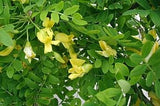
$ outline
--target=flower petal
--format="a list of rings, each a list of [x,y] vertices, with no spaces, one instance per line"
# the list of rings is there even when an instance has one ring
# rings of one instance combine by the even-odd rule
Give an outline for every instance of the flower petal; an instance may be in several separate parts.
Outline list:
[[[68,36],[67,34],[63,33],[58,33],[57,35],[56,33],[55,39],[60,41],[61,42],[65,43],[70,42],[71,42],[74,36],[75,35],[72,35]]]
[[[49,52],[52,52],[52,45],[47,43],[43,45],[46,46],[44,48],[44,52],[45,54]]]
[[[81,77],[85,74],[71,74],[67,77],[72,80],[78,78],[76,77]]]
[[[51,20],[47,17],[46,17],[42,24],[44,27],[48,28],[52,28],[54,24],[55,24],[53,20]]]
[[[70,61],[73,67],[76,66],[82,66],[85,62],[85,60],[79,59],[70,59]]]
[[[53,46],[54,45],[57,45],[61,42],[59,41],[52,41]]]
[[[38,32],[37,33],[37,37],[40,42],[45,43],[46,41],[46,37],[48,37],[47,33],[42,29]]]

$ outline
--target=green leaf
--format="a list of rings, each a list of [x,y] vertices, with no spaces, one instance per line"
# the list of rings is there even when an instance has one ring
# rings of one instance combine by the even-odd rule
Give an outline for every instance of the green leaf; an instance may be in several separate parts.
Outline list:
[[[76,30],[84,34],[85,34],[94,39],[97,40],[95,33],[96,34],[97,34],[101,31],[97,30],[89,30],[84,27],[75,25],[76,24],[70,23],[69,24],[70,26]]]
[[[108,106],[114,106],[116,103],[116,101],[110,98],[117,96],[120,96],[121,92],[121,90],[117,88],[109,88],[96,94],[96,96],[100,101],[104,103]]]
[[[24,80],[23,82],[20,82],[16,87],[17,90],[19,90],[23,88],[26,84]]]
[[[151,71],[147,74],[146,81],[146,86],[150,87],[151,86],[153,81],[154,81],[154,76],[152,71]]]
[[[60,17],[62,19],[66,21],[69,21],[69,19],[67,15],[62,14]]]
[[[149,15],[150,14],[150,10],[143,10],[136,9],[132,10],[129,10],[123,13],[123,15],[134,15],[138,14],[142,17],[145,17]]]
[[[51,18],[54,22],[58,24],[59,22],[59,17],[58,12],[54,11],[51,13]]]
[[[121,63],[116,63],[115,66],[116,73],[119,73],[123,76],[128,76],[129,74],[129,70],[127,66]]]
[[[51,73],[51,69],[47,68],[48,67],[43,67],[42,70],[43,73],[46,74],[50,74]]]
[[[25,78],[25,83],[30,89],[34,89],[38,87],[37,84],[30,79],[29,78]]]
[[[155,92],[158,98],[160,98],[160,84],[159,80],[156,80],[155,83]]]
[[[81,102],[80,98],[74,98],[70,103],[71,106],[76,106],[74,105],[81,106]]]
[[[123,9],[123,7],[119,2],[115,2],[117,3],[114,3],[110,5],[109,4],[109,8],[110,10],[119,9]]]
[[[47,0],[37,0],[36,3],[36,4],[38,7],[42,7],[46,1]]]
[[[153,44],[153,42],[149,41],[147,41],[142,47],[142,56],[145,57],[149,54],[152,48]]]
[[[131,86],[129,82],[125,80],[122,79],[117,81],[123,92],[126,93],[130,90]]]
[[[120,102],[119,105],[120,106],[125,106],[126,104],[126,97],[123,97]]]
[[[43,65],[47,67],[52,68],[54,67],[54,65],[51,61],[47,60],[46,59],[43,63]]]
[[[52,93],[52,89],[48,88],[42,88],[41,91],[41,93],[46,94],[51,94]]]
[[[122,29],[125,24],[126,20],[126,17],[122,16],[118,18],[118,28],[121,29]]]
[[[39,96],[42,97],[47,97],[52,98],[53,96],[53,94],[52,89],[48,88],[42,88]]]
[[[88,55],[95,58],[98,58],[97,54],[94,49],[90,50],[87,50]]]
[[[72,16],[73,18],[78,19],[82,19],[82,17],[80,13],[74,13]]]
[[[54,106],[58,106],[58,100],[56,99],[52,99],[50,104],[52,104]]]
[[[49,82],[52,84],[58,84],[60,81],[58,78],[52,75],[49,75]]]
[[[9,56],[5,57],[0,57],[1,59],[0,58],[0,63],[8,63],[12,61],[13,61],[14,58],[12,56]]]
[[[160,65],[160,48],[150,57],[152,58],[150,58],[148,63],[153,66],[155,66]]]
[[[67,15],[71,15],[78,11],[79,9],[79,5],[75,5],[73,6],[68,8],[64,10],[64,14]]]
[[[42,105],[49,105],[50,103],[50,99],[49,99],[46,97],[40,97],[42,98],[38,98],[37,102]]]
[[[32,79],[32,80],[37,82],[41,82],[41,79],[36,75],[32,72],[30,72],[28,76],[28,78]]]
[[[55,52],[53,52],[54,54],[55,59],[61,63],[65,63],[65,62],[59,53]]]
[[[10,8],[11,8],[10,5],[9,1],[5,0],[3,0],[3,4],[5,4],[1,7],[3,7],[3,14],[1,14],[1,15],[3,19],[1,22],[4,23],[1,25],[6,25],[10,23],[10,15],[11,17]]]
[[[80,25],[86,25],[87,23],[88,22],[80,19],[72,18],[72,20],[75,24]]]
[[[147,66],[144,64],[140,65],[137,65],[132,71],[131,69],[130,77],[136,76],[140,76],[140,75],[144,74],[144,73],[146,70]]]
[[[109,70],[111,68],[109,67],[110,65],[108,61],[103,61],[102,66],[102,70],[105,75]]]
[[[81,14],[77,13],[76,13],[72,15],[72,20],[75,24],[80,25],[86,25],[88,23],[86,21],[82,20],[82,18]]]
[[[94,64],[95,69],[96,68],[100,68],[102,64],[102,61],[100,59],[96,59],[96,60]]]
[[[18,81],[22,76],[21,76],[18,74],[14,74],[13,77],[13,79]]]
[[[150,9],[151,8],[148,1],[146,0],[134,0],[145,9]]]
[[[64,1],[61,1],[56,5],[55,10],[56,11],[61,11],[63,9],[64,5]]]
[[[3,11],[3,2],[4,1],[0,0],[0,15]]]
[[[22,62],[18,60],[16,60],[13,62],[13,66],[16,71],[21,71],[23,69]]]
[[[143,61],[143,58],[139,55],[135,53],[133,53],[132,55],[131,53],[130,59],[132,62],[138,65],[139,63]]]
[[[6,46],[12,46],[13,45],[13,41],[11,37],[4,29],[0,29],[0,43],[1,43]]]
[[[96,106],[96,103],[90,101],[86,101],[83,105],[84,106]]]
[[[40,18],[42,21],[47,17],[48,11],[45,10],[40,13]]]
[[[104,31],[110,36],[112,37],[117,35],[118,34],[116,30],[114,28],[110,27],[103,27]]]
[[[97,99],[98,98],[102,97],[107,98],[111,98],[117,96],[119,96],[121,94],[121,90],[117,88],[109,88],[96,94]]]
[[[160,20],[159,22],[160,17],[159,10],[158,12],[154,11],[151,11],[150,18],[151,16],[151,19],[156,26],[160,26]]]
[[[7,71],[7,76],[10,78],[12,78],[14,74],[14,68],[10,66],[9,66],[6,71]]]
[[[134,76],[132,77],[131,77],[129,82],[131,85],[135,85],[141,78],[141,76]]]

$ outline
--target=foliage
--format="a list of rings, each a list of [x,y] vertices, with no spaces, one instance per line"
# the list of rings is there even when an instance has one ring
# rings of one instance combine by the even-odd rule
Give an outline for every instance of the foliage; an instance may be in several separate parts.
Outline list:
[[[59,105],[68,106],[78,106],[82,105],[87,106],[127,106],[125,105],[146,106],[160,106],[160,70],[160,50],[158,41],[160,36],[160,1],[156,0],[11,0],[0,0],[0,105],[8,106],[9,105],[21,106],[25,105],[30,106],[32,105],[37,106],[55,106]],[[148,99],[143,92],[144,90],[148,92],[151,99]]]

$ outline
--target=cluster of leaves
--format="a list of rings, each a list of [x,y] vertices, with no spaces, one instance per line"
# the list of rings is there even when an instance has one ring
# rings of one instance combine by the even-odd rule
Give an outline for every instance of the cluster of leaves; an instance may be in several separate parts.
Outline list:
[[[160,48],[154,46],[160,38],[160,11],[160,2],[157,0],[25,0],[13,0],[15,1],[7,0],[0,0],[0,52],[6,48],[8,49],[16,40],[16,44],[13,49],[6,54],[0,57],[0,105],[12,105],[21,106],[25,105],[30,106],[30,105],[41,106],[52,105],[56,106],[60,105],[67,106],[79,106],[83,104],[85,106],[119,106],[132,105],[153,106],[151,105],[160,106],[160,70],[159,72],[160,64]],[[42,28],[42,22],[47,17],[51,18],[56,23],[52,29],[56,32],[62,32],[69,35],[70,33],[75,34],[73,47],[79,58],[86,60],[89,63],[93,64],[92,70],[82,77],[72,80],[68,79],[68,70],[72,64],[68,61],[70,57],[67,50],[61,44],[58,46],[52,46],[54,52],[44,54],[44,45],[37,39],[36,35],[38,31],[36,26]],[[100,46],[98,43],[100,40],[105,42],[117,51],[117,55],[106,57],[100,55],[96,52],[101,50]],[[22,51],[28,38],[30,42],[38,60],[32,60],[31,65],[25,58],[25,53]],[[59,57],[61,55],[65,63],[61,63],[54,58],[56,52]],[[144,90],[148,92],[150,98],[149,100],[143,92]],[[135,18],[136,15],[140,18]],[[140,38],[136,38],[137,35]]]

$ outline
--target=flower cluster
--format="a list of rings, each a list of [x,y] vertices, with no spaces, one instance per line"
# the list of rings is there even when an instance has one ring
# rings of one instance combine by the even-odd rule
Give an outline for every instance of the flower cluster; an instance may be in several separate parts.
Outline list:
[[[79,59],[78,60],[77,55],[74,50],[72,45],[75,43],[73,41],[74,35],[70,34],[72,35],[67,35],[63,33],[57,33],[55,36],[55,40],[58,41],[60,41],[63,45],[68,51],[70,55],[71,59],[70,58],[70,62],[72,66],[73,67],[69,69],[68,72],[70,73],[69,78],[72,80],[78,77],[82,77],[84,74],[88,73],[89,70],[91,70],[92,66],[91,64],[85,64],[85,60],[81,59]]]
[[[57,60],[62,63],[64,64],[65,62],[61,56],[56,52],[52,50],[52,45],[58,45],[59,43],[63,43],[61,44],[68,50],[71,60],[70,58],[70,62],[72,66],[73,67],[68,70],[69,74],[70,72],[69,78],[72,80],[78,77],[82,77],[84,74],[88,73],[89,70],[91,70],[92,66],[91,64],[86,64],[84,59],[78,59],[73,47],[74,41],[73,43],[74,34],[68,35],[64,33],[56,33],[55,36],[52,35],[55,35],[54,34],[51,28],[53,27],[54,23],[54,21],[49,19],[48,16],[43,22],[42,24],[44,28],[39,30],[37,33],[37,37],[40,42],[44,44],[44,54],[48,53],[49,52],[53,52],[54,55],[56,59]],[[33,52],[32,47],[29,41],[28,40],[24,49],[25,57],[29,62],[30,63],[32,58],[35,58],[36,54]],[[53,40],[53,37],[54,37],[54,39],[56,40]]]

